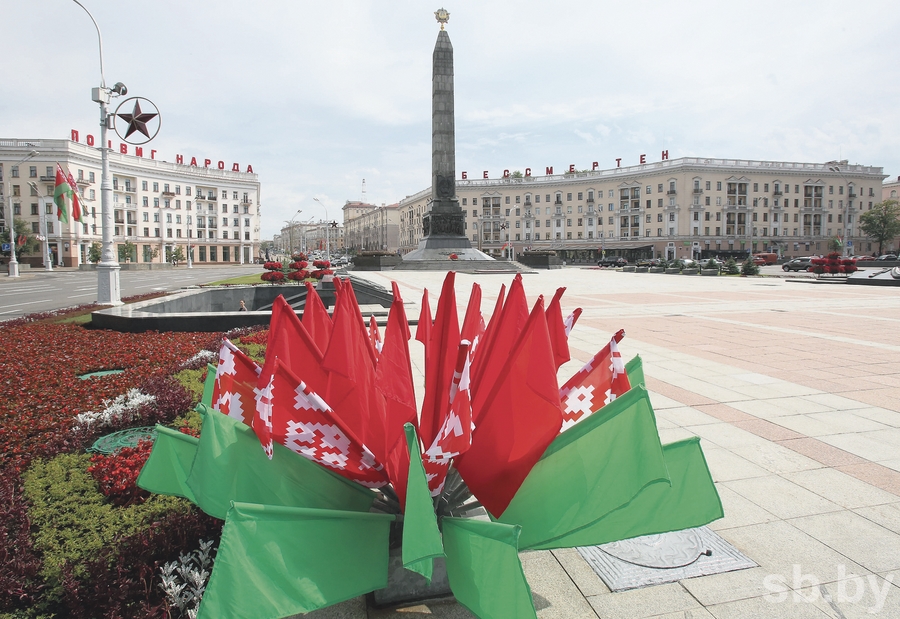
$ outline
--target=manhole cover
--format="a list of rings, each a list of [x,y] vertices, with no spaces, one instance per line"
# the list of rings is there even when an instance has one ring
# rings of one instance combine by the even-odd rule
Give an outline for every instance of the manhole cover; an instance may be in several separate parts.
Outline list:
[[[709,575],[756,567],[756,563],[749,559],[707,527],[701,527],[677,532],[645,536],[598,546],[581,547],[577,549],[591,567],[612,591],[620,591],[673,582],[687,578]]]

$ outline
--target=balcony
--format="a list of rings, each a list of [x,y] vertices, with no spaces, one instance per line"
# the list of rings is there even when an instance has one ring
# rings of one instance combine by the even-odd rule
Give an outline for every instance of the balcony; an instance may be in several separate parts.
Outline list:
[[[848,195],[849,200],[850,199],[854,199],[858,197],[858,194],[854,192],[850,192]]]
[[[174,197],[175,195],[175,193],[170,191],[165,191],[161,192],[161,195],[165,197]]]
[[[776,196],[782,196],[783,194],[782,190],[781,190],[777,188],[773,191],[773,195]]]
[[[668,196],[676,195],[676,193],[677,193],[675,189],[670,189],[666,192]]]
[[[40,176],[40,181],[43,182],[54,182],[55,180],[55,176]]]
[[[694,187],[693,190],[693,194],[698,195],[702,194],[704,190],[702,188],[698,187]]]
[[[585,202],[592,203],[594,202],[594,197],[590,195],[589,194]]]

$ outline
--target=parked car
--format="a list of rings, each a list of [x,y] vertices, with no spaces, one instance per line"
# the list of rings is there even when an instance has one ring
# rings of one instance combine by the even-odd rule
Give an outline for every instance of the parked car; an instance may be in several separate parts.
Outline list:
[[[683,269],[688,268],[699,268],[699,264],[698,261],[688,258],[681,258],[669,263],[669,267],[675,268],[676,267]]]
[[[752,256],[753,263],[757,266],[764,266],[768,264],[769,264],[766,259],[766,258],[759,256]]]
[[[790,271],[807,271],[811,265],[811,260],[808,256],[803,258],[795,258],[783,264],[782,269],[787,272]]]
[[[724,261],[718,260],[714,258],[703,259],[699,260],[699,264],[702,269],[713,268],[719,267],[720,269],[724,265]],[[711,262],[716,266],[709,266]]]
[[[626,259],[622,257],[618,256],[607,256],[600,259],[597,263],[598,267],[619,267],[626,266],[628,263]]]
[[[890,254],[884,254],[876,258],[876,260],[881,261],[894,261],[898,260],[898,256],[896,254],[892,254],[888,253]]]
[[[643,267],[658,267],[663,263],[662,259],[658,258],[644,258],[636,261],[636,266]]]
[[[874,261],[875,259],[874,257],[867,255],[859,255],[857,256],[853,256],[853,258],[858,261],[856,262],[865,261]]]

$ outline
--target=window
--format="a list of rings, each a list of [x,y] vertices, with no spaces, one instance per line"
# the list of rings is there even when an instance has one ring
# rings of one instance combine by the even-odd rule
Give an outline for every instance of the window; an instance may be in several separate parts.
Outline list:
[[[157,182],[153,182],[153,190],[154,192],[158,192],[159,190],[159,183]]]
[[[662,213],[658,213],[657,216],[657,220],[658,222],[662,222],[663,220],[663,215]]]
[[[35,216],[39,215],[38,206],[38,204],[31,204],[31,215]]]
[[[505,196],[505,204],[510,204],[510,196]]]
[[[158,197],[155,197],[154,200],[153,206],[158,208],[160,205],[160,201]]]
[[[717,181],[717,191],[721,191],[722,189],[722,183],[721,181]]]
[[[675,213],[669,213],[669,219],[667,219],[671,222],[674,222],[675,220]]]
[[[706,181],[705,184],[705,188],[707,191],[711,189],[711,181]]]

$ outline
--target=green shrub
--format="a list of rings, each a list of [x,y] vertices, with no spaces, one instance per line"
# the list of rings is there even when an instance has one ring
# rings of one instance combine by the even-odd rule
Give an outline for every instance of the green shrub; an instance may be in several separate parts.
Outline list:
[[[207,370],[205,367],[198,369],[185,369],[178,372],[172,376],[182,385],[187,392],[191,400],[191,406],[195,406],[202,399],[204,384]]]
[[[23,476],[25,497],[30,503],[29,515],[32,523],[34,548],[43,555],[42,575],[49,585],[51,598],[61,594],[61,578],[63,567],[67,562],[72,565],[76,576],[84,576],[83,565],[121,537],[131,535],[171,512],[190,511],[190,503],[181,498],[153,495],[143,503],[122,508],[112,505],[100,492],[96,480],[87,471],[91,457],[86,454],[62,454],[49,461],[35,461]]]
[[[725,264],[724,268],[726,273],[730,275],[735,275],[740,274],[740,268],[733,257],[729,257]]]
[[[754,263],[753,259],[748,257],[742,264],[741,269],[741,274],[747,276],[754,275],[758,275],[760,270],[758,265]]]

